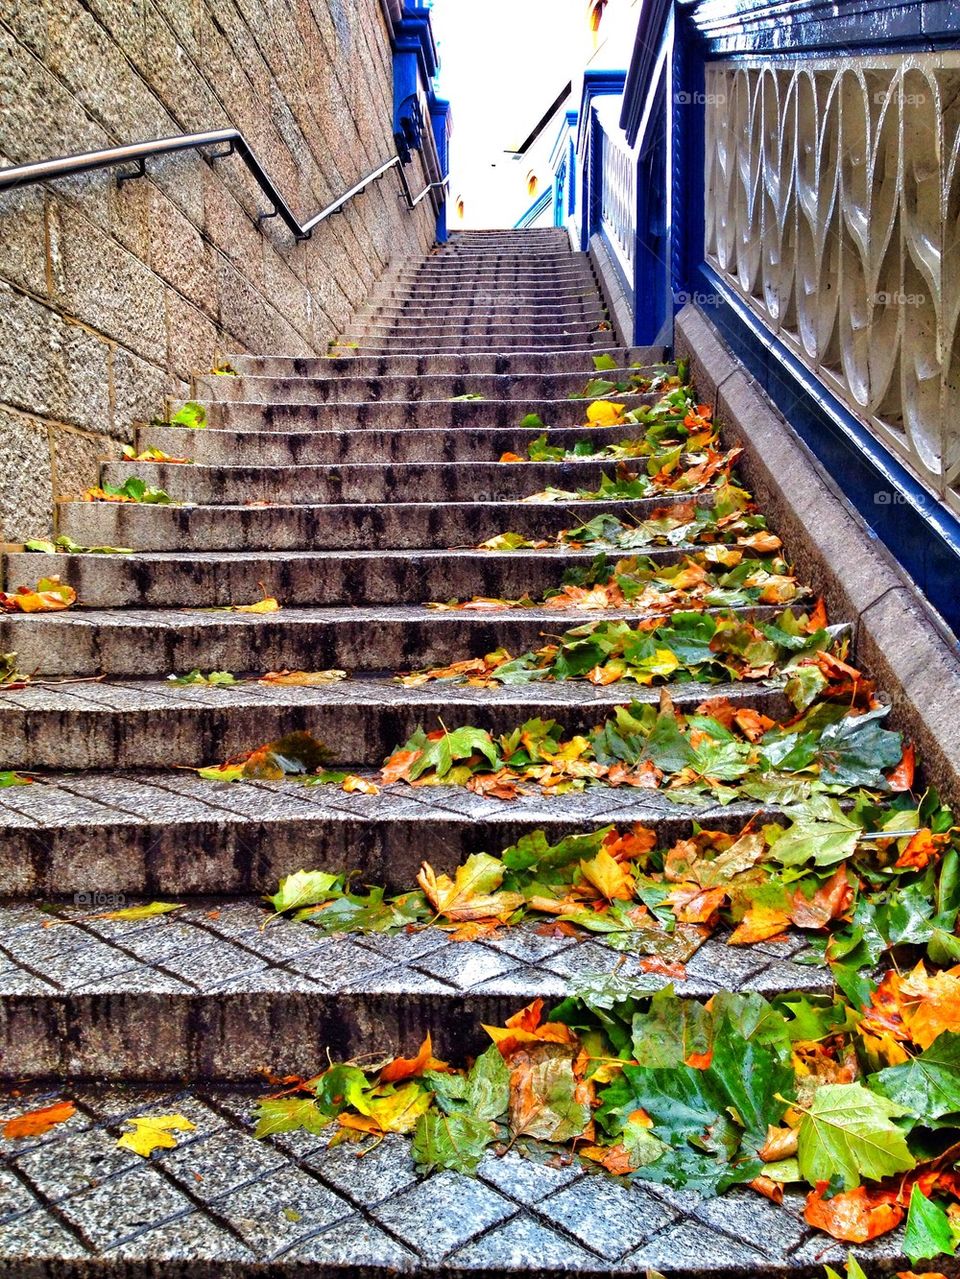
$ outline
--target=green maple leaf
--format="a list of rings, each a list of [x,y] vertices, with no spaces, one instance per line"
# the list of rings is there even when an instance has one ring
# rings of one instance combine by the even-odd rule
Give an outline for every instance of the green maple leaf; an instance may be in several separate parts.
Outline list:
[[[907,1114],[906,1108],[869,1090],[859,1083],[834,1085],[823,1085],[818,1089],[808,1110],[804,1113],[798,1132],[798,1157],[801,1174],[812,1185],[841,1176],[845,1189],[853,1189],[864,1178],[875,1180],[913,1168],[916,1162],[907,1145],[905,1133],[891,1121]]]
[[[269,1098],[259,1102],[256,1115],[257,1123],[254,1133],[255,1138],[263,1138],[277,1133],[301,1130],[317,1134],[331,1123],[331,1117],[323,1113],[312,1098],[295,1097]]]
[[[324,872],[301,870],[281,879],[277,893],[267,898],[274,907],[275,912],[279,914],[309,906],[322,904],[331,898],[343,886],[341,877]]]
[[[469,759],[473,754],[478,753],[485,757],[492,768],[497,766],[499,759],[496,747],[489,733],[473,726],[465,726],[449,732],[444,732],[443,736],[426,744],[422,756],[410,771],[410,779],[415,780],[432,768],[440,778],[449,772],[455,760]]]
[[[930,1124],[944,1116],[960,1113],[960,1034],[948,1031],[941,1034],[923,1053],[904,1064],[886,1068],[868,1078],[869,1087],[901,1106],[924,1123]]]
[[[955,1256],[960,1238],[960,1228],[954,1225],[942,1207],[925,1196],[916,1183],[912,1189],[903,1243],[904,1251],[912,1264],[922,1259],[937,1258],[944,1255]]]
[[[488,1147],[495,1137],[496,1131],[489,1121],[477,1118],[466,1113],[445,1114],[432,1111],[419,1117],[412,1144],[412,1153],[419,1171],[426,1173],[441,1169],[451,1169],[467,1174],[474,1174]]]
[[[818,796],[803,805],[791,807],[786,813],[794,820],[772,843],[770,857],[786,866],[802,865],[810,861],[819,866],[829,866],[853,855],[862,832],[861,824],[846,814],[837,801],[829,797]]]

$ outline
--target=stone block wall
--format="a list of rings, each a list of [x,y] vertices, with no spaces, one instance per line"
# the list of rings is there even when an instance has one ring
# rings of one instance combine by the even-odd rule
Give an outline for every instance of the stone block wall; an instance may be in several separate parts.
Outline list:
[[[322,355],[385,269],[422,258],[435,238],[430,200],[411,214],[400,200],[396,173],[375,184],[304,242],[296,243],[278,219],[256,222],[268,205],[237,157],[211,161],[189,152],[149,163],[148,178],[120,185],[108,170],[0,195],[0,541],[17,541],[48,532],[56,494],[76,493],[96,480],[96,461],[130,439],[133,422],[160,413],[166,398],[183,398],[193,371],[204,371],[228,351]],[[392,54],[380,0],[0,0],[0,166],[182,133],[237,126],[301,221],[314,214],[395,152],[392,136]],[[407,172],[415,190],[426,181],[418,158]]]

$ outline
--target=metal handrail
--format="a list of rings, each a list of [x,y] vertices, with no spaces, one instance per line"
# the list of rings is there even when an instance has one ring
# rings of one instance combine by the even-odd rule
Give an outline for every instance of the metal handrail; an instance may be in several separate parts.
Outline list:
[[[241,132],[235,129],[225,129],[154,140],[0,169],[0,192],[98,169],[134,164],[134,170],[117,175],[120,182],[146,176],[146,160],[157,156],[215,146],[226,147],[209,158],[216,159],[236,154],[241,158],[272,206],[272,212],[260,215],[261,220],[278,216],[298,241],[309,238],[315,228],[393,168],[397,168],[407,205],[411,211],[432,191],[446,186],[450,178],[430,183],[416,198],[412,196],[400,157],[396,155],[365,176],[342,196],[302,224],[277,189]]]

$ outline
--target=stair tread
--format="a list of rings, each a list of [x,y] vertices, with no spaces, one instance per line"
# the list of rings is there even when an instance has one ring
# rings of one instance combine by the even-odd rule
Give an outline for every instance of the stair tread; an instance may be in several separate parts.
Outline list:
[[[579,1162],[559,1167],[525,1159],[519,1151],[485,1156],[475,1179],[450,1172],[427,1178],[417,1175],[407,1138],[389,1136],[361,1160],[349,1146],[330,1146],[329,1134],[279,1134],[259,1142],[252,1138],[254,1108],[269,1089],[208,1088],[193,1093],[181,1087],[97,1088],[79,1083],[58,1092],[33,1087],[4,1108],[11,1115],[67,1096],[78,1106],[74,1118],[2,1157],[15,1192],[12,1218],[0,1234],[0,1261],[10,1266],[109,1264],[108,1257],[136,1269],[168,1266],[187,1256],[201,1257],[230,1275],[304,1273],[425,1274],[542,1275],[546,1269],[575,1274],[668,1272],[672,1279],[698,1279],[706,1268],[773,1279],[842,1263],[847,1249],[815,1235],[801,1220],[802,1197],[790,1193],[779,1209],[746,1189],[713,1201],[646,1183],[627,1188],[591,1175]],[[177,1114],[190,1118],[196,1128],[147,1163],[115,1147],[127,1116]],[[902,1249],[901,1233],[856,1250],[864,1258],[896,1259]]]

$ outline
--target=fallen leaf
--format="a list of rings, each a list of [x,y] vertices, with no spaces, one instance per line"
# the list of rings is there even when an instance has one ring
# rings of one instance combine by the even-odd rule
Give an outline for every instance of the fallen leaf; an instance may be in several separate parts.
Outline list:
[[[284,686],[320,686],[341,681],[347,678],[347,672],[343,670],[331,669],[332,670],[310,672],[285,670],[276,672],[269,672],[259,678],[258,682],[266,684]]]
[[[432,1041],[430,1033],[428,1032],[416,1056],[412,1058],[397,1057],[382,1068],[379,1078],[380,1083],[394,1083],[421,1075],[426,1071],[444,1071],[450,1069],[446,1064],[432,1056]]]
[[[0,611],[30,613],[60,611],[66,610],[76,602],[76,592],[70,587],[62,583],[58,576],[39,579],[36,589],[21,587],[11,595],[0,591]]]
[[[266,597],[255,603],[250,605],[233,605],[230,611],[238,613],[257,614],[264,614],[279,611],[281,607],[276,598],[270,597]]]
[[[124,1124],[133,1125],[132,1130],[123,1133],[116,1143],[118,1147],[128,1149],[143,1157],[147,1157],[156,1149],[176,1148],[178,1141],[172,1133],[188,1133],[196,1130],[196,1125],[180,1114],[165,1116],[130,1117],[124,1120]]]
[[[348,793],[361,793],[369,795],[376,795],[380,793],[380,787],[372,781],[361,777],[357,775],[352,774],[343,779],[342,786],[342,790]]]
[[[184,908],[182,904],[153,902],[146,904],[123,908],[93,917],[97,918],[120,920],[136,920],[155,917]]]
[[[843,1242],[863,1243],[887,1233],[897,1227],[903,1220],[905,1212],[901,1206],[887,1201],[885,1196],[878,1203],[866,1186],[859,1186],[854,1189],[837,1194],[827,1200],[820,1188],[809,1193],[805,1204],[804,1217],[808,1224]]]
[[[76,1112],[76,1106],[70,1101],[58,1101],[8,1120],[3,1126],[2,1135],[7,1139],[16,1140],[43,1135],[55,1126],[71,1118]]]

